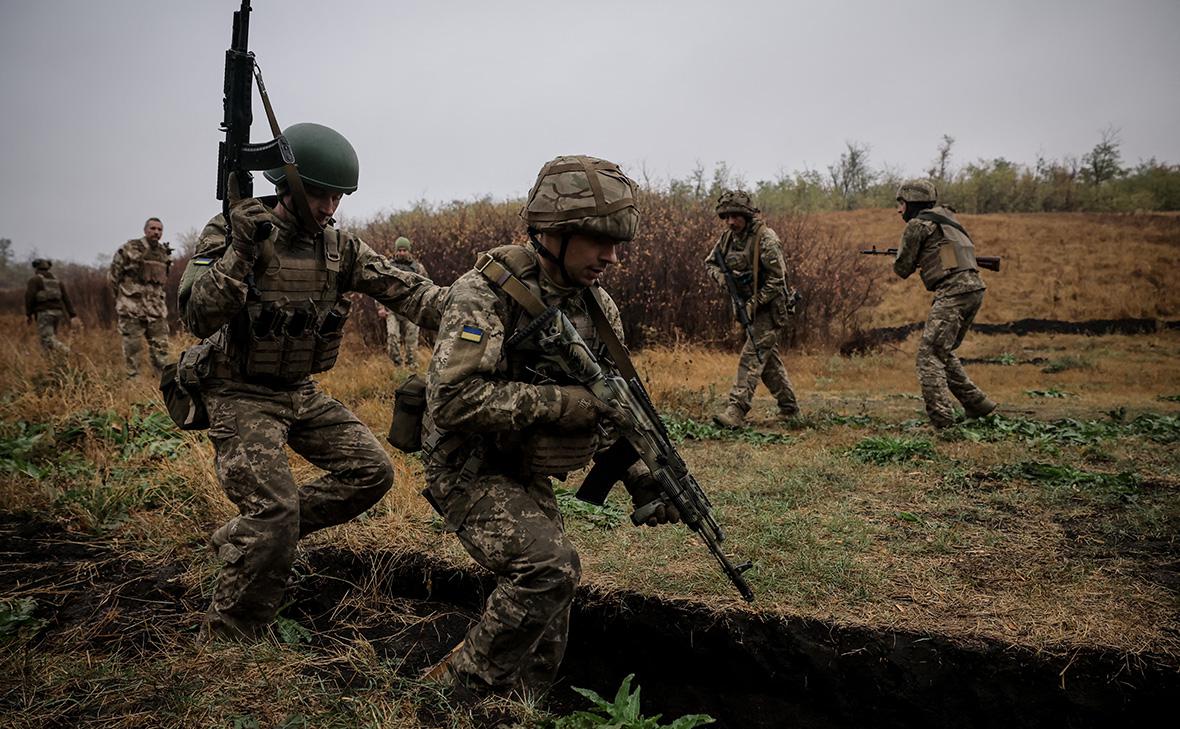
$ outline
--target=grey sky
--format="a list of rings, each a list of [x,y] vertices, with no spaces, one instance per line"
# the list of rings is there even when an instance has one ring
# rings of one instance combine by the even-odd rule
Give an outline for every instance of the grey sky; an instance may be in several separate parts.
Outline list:
[[[916,174],[928,164],[943,133],[956,137],[954,163],[1001,156],[1020,162],[1086,152],[1108,124],[1121,130],[1124,158],[1180,161],[1180,4],[1174,0],[941,2],[633,1],[377,1],[254,0],[251,39],[282,125],[311,120],[334,126],[352,140],[362,160],[361,189],[342,204],[341,214],[355,221],[423,199],[434,201],[523,195],[542,162],[558,154],[587,153],[616,160],[634,176],[684,177],[698,161],[709,167],[722,159],[751,182],[803,167],[824,169],[850,139],[871,144],[871,162]],[[169,240],[200,226],[219,209],[213,191],[224,60],[235,0],[0,0],[0,97],[4,102],[0,149],[0,237],[13,238],[17,253],[91,262],[139,233],[146,216],[160,216]],[[267,137],[257,101],[254,139]]]

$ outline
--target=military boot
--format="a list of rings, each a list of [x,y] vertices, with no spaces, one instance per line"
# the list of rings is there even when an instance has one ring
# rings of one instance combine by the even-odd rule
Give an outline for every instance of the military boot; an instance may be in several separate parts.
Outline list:
[[[997,403],[989,398],[985,398],[977,404],[970,407],[965,406],[965,416],[969,419],[975,419],[982,418],[992,413],[997,407]]]
[[[724,410],[713,417],[713,422],[722,427],[729,428],[739,428],[743,426],[745,414],[736,406],[731,403]]]
[[[793,420],[794,418],[798,417],[800,411],[797,406],[780,406],[778,412],[778,416],[780,420],[787,421]]]

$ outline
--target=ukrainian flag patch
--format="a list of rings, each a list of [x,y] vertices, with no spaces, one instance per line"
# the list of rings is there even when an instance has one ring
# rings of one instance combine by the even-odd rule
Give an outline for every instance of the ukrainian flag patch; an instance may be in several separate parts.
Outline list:
[[[483,335],[483,330],[473,326],[464,326],[460,335],[460,339],[471,342],[478,343],[482,341]]]
[[[195,257],[191,259],[192,265],[206,266],[214,263],[215,259],[207,257]]]

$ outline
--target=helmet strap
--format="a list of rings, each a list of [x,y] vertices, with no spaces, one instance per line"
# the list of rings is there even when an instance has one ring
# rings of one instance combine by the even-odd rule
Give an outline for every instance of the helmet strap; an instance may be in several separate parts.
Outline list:
[[[547,249],[539,239],[536,230],[530,227],[527,232],[530,242],[539,255],[556,265],[562,277],[564,285],[575,288],[576,284],[571,278],[565,266],[564,260],[572,234],[568,232],[562,232],[559,253],[556,257],[552,252]]]
[[[932,208],[935,204],[931,202],[917,202],[905,201],[905,209],[902,215],[903,221],[908,222],[924,210]]]

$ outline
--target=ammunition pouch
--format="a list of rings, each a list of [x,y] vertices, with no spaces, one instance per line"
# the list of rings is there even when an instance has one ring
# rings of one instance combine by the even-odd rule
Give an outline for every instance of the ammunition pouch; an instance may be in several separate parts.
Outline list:
[[[275,379],[294,383],[310,375],[330,369],[336,362],[343,336],[343,328],[352,304],[347,298],[341,298],[323,317],[319,317],[316,307],[312,304],[304,308],[296,308],[253,305],[247,308],[247,322],[244,335],[240,335],[242,373],[249,379]]]
[[[162,371],[160,389],[167,410],[174,423],[182,430],[201,430],[209,428],[209,416],[201,395],[201,381],[209,376],[214,345],[206,340],[185,350],[181,355],[177,363],[166,365]]]
[[[55,279],[43,279],[43,287],[35,293],[34,298],[35,303],[39,304],[48,303],[54,303],[62,301],[61,287],[59,282]]]
[[[568,433],[558,432],[550,426],[543,426],[526,435],[521,447],[522,465],[526,472],[535,475],[565,477],[568,473],[580,470],[588,465],[593,459],[598,442],[597,433],[593,429],[585,432]]]
[[[140,260],[139,274],[140,282],[146,284],[150,284],[163,285],[167,283],[168,269],[168,265],[165,261],[147,260]]]
[[[387,438],[388,442],[396,448],[406,453],[413,453],[422,450],[422,431],[423,419],[426,406],[426,381],[416,373],[403,382],[396,390],[391,424]]]

